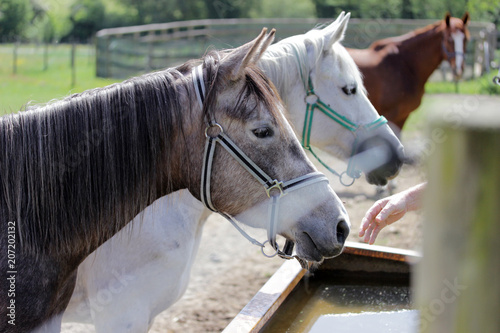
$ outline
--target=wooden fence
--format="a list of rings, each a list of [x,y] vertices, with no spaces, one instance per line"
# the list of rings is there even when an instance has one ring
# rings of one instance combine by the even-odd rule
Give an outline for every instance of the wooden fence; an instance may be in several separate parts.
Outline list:
[[[421,333],[462,332],[500,332],[500,261],[498,257],[500,250],[498,235],[500,231],[500,151],[500,120],[497,101],[492,100],[486,104],[487,99],[481,99],[476,96],[468,96],[453,110],[436,109],[431,116],[430,138],[435,147],[433,154],[428,157],[428,186],[426,190],[423,249],[423,259],[418,265],[415,280],[416,302],[420,312]]]
[[[97,32],[96,45],[97,76],[103,77],[124,78],[150,71],[173,66],[203,55],[209,47],[222,48],[236,47],[254,38],[264,26],[277,29],[277,40],[305,32],[321,24],[330,22],[332,20],[315,19],[208,19],[204,20],[184,21],[107,29]],[[346,47],[365,48],[375,40],[403,34],[415,29],[435,22],[435,20],[369,19],[351,19],[345,39],[343,43]],[[497,43],[497,31],[492,23],[471,22],[469,27],[472,39],[468,45],[468,67],[475,69],[471,75],[481,75],[483,71],[489,70],[490,63],[494,58],[494,53]]]

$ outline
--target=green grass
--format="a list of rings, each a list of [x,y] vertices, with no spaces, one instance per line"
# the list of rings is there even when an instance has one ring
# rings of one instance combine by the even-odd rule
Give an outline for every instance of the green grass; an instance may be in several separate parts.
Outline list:
[[[95,62],[94,47],[87,45],[78,45],[76,49],[75,58],[76,69],[75,84],[72,86],[72,72],[70,64],[71,54],[71,45],[57,45],[49,47],[48,69],[44,71],[44,50],[42,46],[38,47],[34,45],[23,45],[19,47],[17,61],[17,73],[13,75],[13,44],[0,44],[0,115],[12,112],[16,112],[29,102],[34,103],[45,103],[53,99],[61,98],[69,94],[83,91],[88,89],[108,85],[117,80],[95,78]]]
[[[425,122],[426,115],[435,106],[435,102],[443,97],[435,96],[439,94],[457,94],[456,88],[461,95],[500,95],[500,86],[493,84],[493,78],[498,74],[498,70],[492,70],[492,72],[478,79],[472,80],[460,81],[457,88],[454,82],[427,82],[425,88],[425,92],[420,106],[410,114],[404,126],[404,131],[408,133],[414,131],[421,131]],[[444,99],[449,100],[449,97],[444,97]]]
[[[457,85],[452,82],[428,82],[425,87],[426,94],[448,93],[471,94],[493,94],[500,95],[500,86],[495,85],[492,81],[494,76],[499,74],[497,70],[493,70],[488,74],[482,77],[474,80],[459,81]]]

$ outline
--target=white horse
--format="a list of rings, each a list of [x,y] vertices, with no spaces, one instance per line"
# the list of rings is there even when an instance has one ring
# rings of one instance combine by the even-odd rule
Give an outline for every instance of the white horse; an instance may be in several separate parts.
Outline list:
[[[79,267],[77,283],[63,320],[96,324],[96,332],[145,332],[152,323],[155,316],[176,302],[183,294],[187,286],[191,267],[199,245],[203,226],[210,212],[187,191],[183,190],[161,198],[135,218],[127,228],[105,243],[85,260]],[[387,153],[382,162],[366,165],[361,158],[349,164],[352,177],[361,168],[367,175],[367,179],[377,184],[396,174],[399,169],[403,155],[403,147],[389,127],[382,121],[366,96],[360,74],[353,61],[340,43],[345,32],[350,15],[342,13],[335,22],[321,30],[315,29],[303,35],[291,37],[269,47],[259,64],[265,71],[276,86],[290,113],[288,117],[295,126],[297,136],[302,138],[304,146],[309,147],[309,143],[333,155],[346,160],[355,152],[365,150],[365,154],[374,154],[360,141],[375,137],[385,144],[380,148]],[[313,118],[311,113],[316,109],[320,111]],[[247,217],[243,214],[238,217],[244,222]],[[309,119],[304,118],[309,111]]]

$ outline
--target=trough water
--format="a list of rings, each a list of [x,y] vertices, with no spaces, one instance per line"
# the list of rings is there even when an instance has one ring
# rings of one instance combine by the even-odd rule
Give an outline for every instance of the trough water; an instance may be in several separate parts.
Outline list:
[[[305,277],[301,280],[262,330],[263,333],[280,332],[294,333],[303,332],[319,333],[332,332],[399,332],[417,332],[418,314],[413,308],[411,297],[411,291],[408,279],[391,275],[384,277],[367,274],[359,274],[337,272],[319,272],[311,277]]]

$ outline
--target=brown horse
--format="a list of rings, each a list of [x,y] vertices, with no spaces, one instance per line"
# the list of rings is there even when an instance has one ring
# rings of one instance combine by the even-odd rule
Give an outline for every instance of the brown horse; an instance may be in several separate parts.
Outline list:
[[[364,82],[370,100],[380,114],[384,116],[401,130],[410,113],[420,105],[424,90],[425,83],[443,60],[449,61],[453,71],[454,78],[459,79],[463,73],[464,65],[464,52],[469,35],[467,24],[469,20],[469,15],[467,11],[461,19],[452,17],[447,13],[444,19],[401,36],[388,38],[375,41],[366,49],[347,49],[364,76]]]

